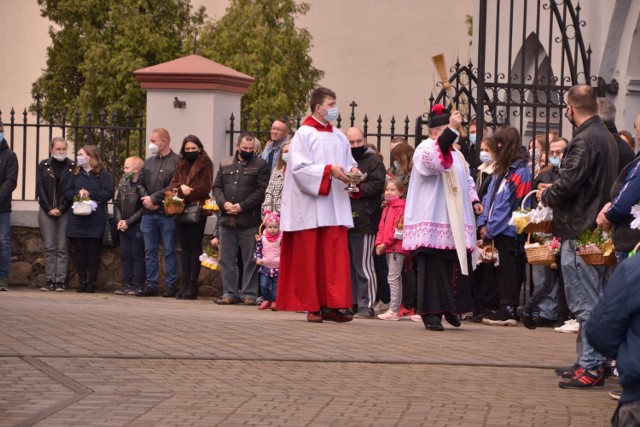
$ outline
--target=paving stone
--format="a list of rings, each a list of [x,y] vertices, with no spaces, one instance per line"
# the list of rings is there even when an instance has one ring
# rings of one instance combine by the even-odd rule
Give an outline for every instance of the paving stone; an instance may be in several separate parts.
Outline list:
[[[255,307],[214,305],[209,300],[186,301],[158,298],[114,298],[102,294],[46,293],[25,289],[0,294],[0,426],[20,425],[59,426],[299,426],[347,425],[352,426],[606,426],[617,403],[606,395],[619,384],[608,380],[603,389],[576,391],[560,389],[552,367],[572,364],[575,356],[575,335],[555,334],[551,329],[501,328],[465,323],[458,330],[445,326],[445,333],[428,332],[417,322],[356,321],[346,324],[307,324],[304,313],[260,312]]]

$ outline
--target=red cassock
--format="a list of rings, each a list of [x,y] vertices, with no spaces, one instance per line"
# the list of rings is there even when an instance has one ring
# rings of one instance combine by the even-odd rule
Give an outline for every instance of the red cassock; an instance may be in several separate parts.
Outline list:
[[[331,226],[292,232],[284,232],[281,245],[281,259],[289,262],[281,262],[280,267],[277,290],[277,304],[278,310],[292,311],[306,311],[317,312],[323,306],[331,308],[349,308],[352,304],[352,297],[350,267],[347,234],[347,228],[342,226]]]

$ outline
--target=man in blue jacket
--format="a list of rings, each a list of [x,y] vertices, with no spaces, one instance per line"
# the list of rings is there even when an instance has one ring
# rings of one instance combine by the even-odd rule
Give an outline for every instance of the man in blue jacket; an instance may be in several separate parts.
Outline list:
[[[623,393],[612,419],[611,426],[635,426],[640,425],[640,271],[640,256],[634,256],[619,264],[609,281],[602,297],[594,309],[585,327],[587,337],[591,345],[599,352],[606,356],[616,358],[620,383],[623,388]]]
[[[17,156],[9,147],[8,143],[4,138],[4,127],[0,121],[0,291],[8,291],[8,277],[10,266],[11,253],[10,228],[10,221],[12,193],[17,186],[18,166]]]

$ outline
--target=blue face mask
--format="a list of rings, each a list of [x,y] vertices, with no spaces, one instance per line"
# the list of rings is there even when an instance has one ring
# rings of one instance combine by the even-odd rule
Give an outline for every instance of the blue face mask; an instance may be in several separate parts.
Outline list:
[[[4,138],[4,133],[2,132],[0,132],[0,140],[1,142]]]
[[[476,142],[476,134],[474,133],[470,134],[469,135],[469,141],[471,144],[475,144]]]
[[[400,162],[396,161],[394,161],[393,164],[395,170],[398,171],[401,169],[401,165]]]
[[[560,165],[561,161],[560,157],[550,157],[549,160],[549,162],[553,167],[558,168]]]
[[[331,122],[337,119],[339,112],[338,107],[333,107],[335,108],[328,108],[327,111],[325,118],[327,121]]]
[[[493,159],[492,155],[488,152],[483,151],[479,153],[479,158],[482,163],[490,163],[494,160]]]
[[[82,156],[77,156],[77,164],[78,166],[83,167],[88,164],[88,160],[86,157]]]
[[[288,163],[289,157],[289,153],[283,153],[282,158],[282,159],[285,164]]]

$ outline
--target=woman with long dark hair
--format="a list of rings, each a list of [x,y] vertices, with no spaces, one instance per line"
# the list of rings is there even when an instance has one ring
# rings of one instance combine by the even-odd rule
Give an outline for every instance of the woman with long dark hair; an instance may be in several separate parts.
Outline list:
[[[213,183],[213,164],[206,152],[200,139],[194,135],[189,135],[184,138],[180,152],[181,158],[177,165],[171,182],[167,188],[172,189],[177,189],[178,196],[184,199],[186,205],[197,203],[202,205],[209,196]],[[176,294],[176,299],[197,299],[198,289],[198,279],[201,267],[199,257],[202,252],[202,243],[207,216],[201,214],[196,223],[181,223],[177,220],[176,227],[177,236],[181,249],[181,261],[183,280],[183,291]]]
[[[77,151],[77,164],[65,187],[64,196],[67,201],[73,202],[74,196],[90,200],[95,203],[89,215],[82,215],[72,214],[69,218],[67,225],[67,235],[75,245],[75,261],[79,279],[78,292],[95,292],[100,260],[100,248],[107,221],[107,211],[106,204],[114,195],[114,183],[111,174],[106,171],[100,159],[98,148],[93,145],[85,145]]]
[[[493,240],[499,256],[499,264],[496,269],[496,280],[500,308],[496,313],[483,317],[483,324],[516,326],[516,308],[519,302],[519,296],[526,261],[523,235],[517,235],[514,226],[510,226],[509,222],[513,211],[520,207],[523,199],[531,189],[531,170],[527,163],[520,134],[517,129],[507,126],[498,129],[493,135],[497,148],[497,156],[495,164],[495,171],[487,192],[483,200],[484,211],[479,217],[477,222],[480,238]]]

